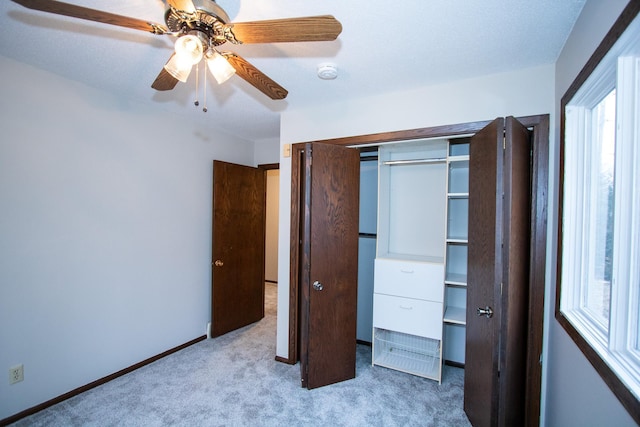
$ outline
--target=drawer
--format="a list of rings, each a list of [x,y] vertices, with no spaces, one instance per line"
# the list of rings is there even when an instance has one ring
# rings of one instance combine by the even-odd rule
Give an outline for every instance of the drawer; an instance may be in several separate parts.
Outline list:
[[[443,304],[441,303],[386,295],[374,294],[373,326],[377,328],[381,328],[440,340],[442,338],[443,322]]]
[[[388,259],[375,259],[374,292],[383,294],[414,298],[438,302],[443,302],[444,294],[444,264],[440,263],[418,262],[404,261]]]

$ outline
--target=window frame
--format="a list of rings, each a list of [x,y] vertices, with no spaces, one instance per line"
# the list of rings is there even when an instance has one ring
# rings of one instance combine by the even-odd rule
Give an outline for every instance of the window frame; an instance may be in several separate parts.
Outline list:
[[[634,392],[627,387],[628,375],[624,381],[610,365],[616,366],[635,373],[630,380],[634,380],[640,372],[640,342],[630,343],[627,339],[630,333],[637,335],[639,326],[640,284],[634,283],[624,287],[623,291],[613,291],[615,285],[611,286],[611,314],[608,331],[604,331],[581,310],[574,309],[580,305],[580,293],[585,286],[573,283],[562,288],[563,266],[563,231],[571,238],[577,236],[581,238],[589,233],[576,231],[576,227],[563,229],[564,214],[582,216],[583,203],[576,203],[577,198],[571,199],[575,206],[564,206],[565,188],[570,188],[578,178],[575,174],[584,173],[584,170],[571,170],[575,165],[565,162],[565,143],[566,133],[584,132],[584,122],[578,125],[567,123],[567,114],[579,113],[582,120],[590,121],[590,110],[612,90],[616,89],[616,114],[637,114],[640,96],[626,94],[618,90],[618,82],[623,81],[623,85],[633,79],[637,82],[640,77],[640,54],[633,59],[638,63],[633,74],[629,72],[633,67],[625,63],[625,58],[617,59],[613,77],[609,64],[597,68],[605,60],[610,61],[611,54],[618,58],[614,48],[629,26],[640,13],[640,1],[631,0],[567,91],[561,100],[560,158],[556,292],[555,317],[633,418],[640,424],[640,403]],[[620,227],[615,224],[633,225],[631,218],[640,215],[640,203],[625,202],[632,212],[618,212],[619,200],[614,203],[614,273],[611,281],[640,281],[640,269],[631,262],[615,256],[616,253],[640,253],[640,236],[629,239],[619,239]],[[616,141],[615,186],[614,198],[627,197],[636,184],[640,187],[640,171],[633,166],[640,158],[640,154],[618,152],[618,145]],[[566,265],[573,270],[573,277],[583,277],[583,270],[580,263],[586,258],[582,252],[577,255],[567,253]],[[640,133],[640,121],[635,117],[626,117],[627,122],[635,122],[632,129],[621,130]],[[617,178],[621,172],[632,178],[618,182]],[[631,236],[640,235],[640,226],[632,230]],[[586,155],[586,150],[578,149],[572,155]],[[622,278],[616,275],[616,270],[625,272]],[[582,192],[582,197],[590,197],[588,190]],[[590,331],[583,335],[578,328]],[[626,119],[617,116],[617,123]],[[566,312],[562,310],[568,307],[573,309]],[[600,353],[607,353],[605,360]],[[584,167],[584,161],[576,168]],[[621,132],[619,127],[615,133]]]

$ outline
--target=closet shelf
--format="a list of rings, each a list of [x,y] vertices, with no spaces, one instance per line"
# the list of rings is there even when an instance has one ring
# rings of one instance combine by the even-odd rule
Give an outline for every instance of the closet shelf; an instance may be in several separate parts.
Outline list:
[[[467,286],[467,277],[465,274],[447,273],[446,277],[445,278],[445,283],[446,285],[457,286]]]
[[[447,238],[446,241],[447,243],[456,244],[468,244],[468,239],[466,238]]]
[[[439,357],[429,356],[425,355],[423,361],[405,357],[401,350],[394,352],[387,352],[383,353],[376,358],[373,363],[376,365],[415,375],[431,379],[439,380],[439,369],[440,361]]]
[[[393,260],[402,261],[419,262],[440,264],[444,264],[444,257],[428,256],[415,255],[411,254],[397,253],[392,253],[388,252],[379,254],[376,258]]]
[[[418,336],[414,336],[393,331],[381,329],[376,329],[374,335],[373,364],[428,378],[440,380],[440,341]]]
[[[458,155],[454,156],[449,156],[448,158],[449,162],[468,162],[470,157],[468,156],[470,155]]]
[[[444,283],[445,285],[454,286],[467,286],[467,278],[466,274],[463,274],[449,273],[445,279],[444,278]]]
[[[448,238],[448,236],[446,240],[448,244],[449,243],[453,245],[465,245],[469,244],[469,240],[464,238],[454,238],[456,237]]]
[[[422,159],[400,160],[391,160],[382,162],[383,165],[402,165],[429,164],[442,163],[446,163],[447,159],[445,158],[433,158],[429,159]]]
[[[447,323],[453,324],[466,325],[466,309],[461,307],[447,306],[445,310],[444,318],[444,322]]]
[[[452,193],[447,193],[447,197],[451,199],[466,199],[469,197],[469,193],[467,192],[450,192]]]

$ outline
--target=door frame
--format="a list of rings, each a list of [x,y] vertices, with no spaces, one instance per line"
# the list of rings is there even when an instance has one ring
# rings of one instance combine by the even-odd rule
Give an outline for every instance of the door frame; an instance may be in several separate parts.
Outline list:
[[[279,172],[280,167],[280,163],[270,163],[266,164],[257,164],[257,168],[264,171],[265,179],[265,204],[268,193],[266,190],[267,175],[268,171],[273,170],[278,170]],[[265,256],[263,262],[263,270],[266,270],[266,236],[267,232],[266,225],[266,209],[265,212]],[[265,281],[264,279],[265,285],[268,281],[265,274]],[[279,205],[278,208],[279,211]]]
[[[541,360],[543,340],[546,256],[548,179],[549,165],[549,114],[517,117],[515,118],[532,131],[532,177],[530,247],[530,264],[529,277],[530,281],[528,318],[529,330],[527,338],[527,364],[525,421],[527,426],[538,426],[540,418],[540,403],[542,369]],[[295,365],[299,358],[299,284],[300,238],[301,166],[300,157],[304,150],[305,142],[291,145],[291,186],[290,273],[288,358],[276,357],[279,361]],[[489,124],[491,120],[450,125],[380,133],[315,141],[323,143],[356,147],[424,138],[450,137],[474,134]]]

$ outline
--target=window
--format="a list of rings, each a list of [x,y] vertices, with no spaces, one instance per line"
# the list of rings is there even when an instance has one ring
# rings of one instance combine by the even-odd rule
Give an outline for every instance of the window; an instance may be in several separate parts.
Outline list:
[[[640,422],[640,266],[640,21],[637,8],[632,2],[576,80],[562,100],[564,131],[561,142],[562,158],[559,262],[556,316],[603,378],[636,420]]]
[[[602,99],[598,98],[593,102],[576,102],[566,107],[566,129],[565,152],[567,159],[565,163],[564,231],[565,241],[572,242],[563,246],[566,260],[563,272],[563,282],[576,283],[571,292],[566,287],[561,300],[561,308],[600,340],[605,343],[609,328],[610,300],[612,276],[615,178],[614,173],[615,151],[615,114],[616,90],[612,89]]]

